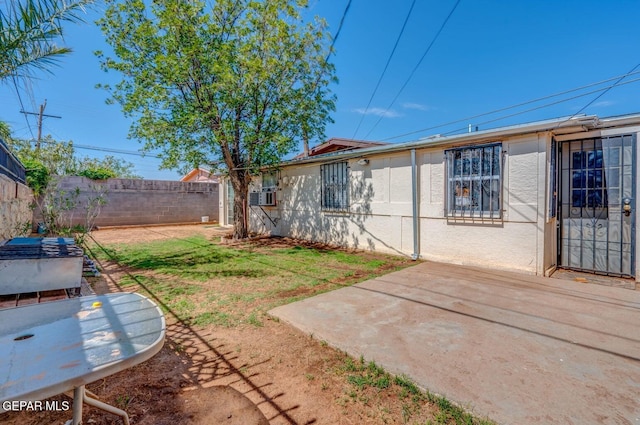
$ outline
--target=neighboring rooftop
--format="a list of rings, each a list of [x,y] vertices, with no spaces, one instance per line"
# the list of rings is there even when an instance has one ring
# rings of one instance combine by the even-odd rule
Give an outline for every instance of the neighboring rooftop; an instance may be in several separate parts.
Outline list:
[[[297,155],[294,159],[300,159],[325,154],[341,151],[349,151],[358,149],[375,147],[385,145],[388,143],[356,140],[341,138],[332,138],[310,149],[308,156],[303,153]]]
[[[201,168],[194,168],[188,173],[179,180],[185,182],[195,182],[216,183],[220,182],[218,176],[208,170]]]

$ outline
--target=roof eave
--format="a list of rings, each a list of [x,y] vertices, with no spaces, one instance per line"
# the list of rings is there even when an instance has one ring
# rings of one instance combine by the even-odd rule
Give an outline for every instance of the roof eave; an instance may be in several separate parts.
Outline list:
[[[635,125],[640,125],[640,113],[635,114],[616,116],[608,117],[600,119],[597,128],[602,128],[621,127]]]
[[[552,130],[556,133],[568,133],[596,127],[601,123],[596,115],[560,118],[494,129],[478,131],[451,136],[438,136],[401,143],[360,149],[343,153],[340,152],[284,162],[281,166],[299,165],[317,162],[324,162],[357,158],[369,155],[385,153],[390,153],[417,148],[437,147],[447,145],[456,145],[466,143],[475,143],[485,141],[498,141],[505,138],[519,135],[543,132]],[[639,124],[640,122],[640,115],[636,115]]]

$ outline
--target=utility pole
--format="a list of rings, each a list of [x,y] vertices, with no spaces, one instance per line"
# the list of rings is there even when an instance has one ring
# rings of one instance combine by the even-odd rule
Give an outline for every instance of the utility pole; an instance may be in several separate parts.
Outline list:
[[[43,114],[47,104],[47,100],[45,98],[44,103],[40,105],[39,112],[27,112],[21,109],[20,113],[27,115],[38,115],[38,137],[36,143],[36,152],[39,152],[42,135],[42,125],[43,117],[57,118],[60,119],[63,117],[59,116]]]

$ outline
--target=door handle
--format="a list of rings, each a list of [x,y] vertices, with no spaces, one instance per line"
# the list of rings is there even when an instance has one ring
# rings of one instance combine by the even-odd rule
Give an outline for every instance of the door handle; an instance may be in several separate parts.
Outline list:
[[[624,198],[623,201],[623,211],[625,215],[626,216],[630,216],[632,210],[631,205],[631,199],[629,198]]]

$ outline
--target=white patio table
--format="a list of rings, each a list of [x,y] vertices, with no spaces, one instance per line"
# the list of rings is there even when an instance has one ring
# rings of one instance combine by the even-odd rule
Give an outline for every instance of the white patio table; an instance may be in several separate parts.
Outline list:
[[[0,310],[0,412],[5,401],[31,401],[42,400],[72,390],[74,391],[73,415],[72,425],[82,424],[82,402],[121,416],[126,424],[130,424],[126,412],[87,396],[85,385],[123,370],[149,359],[161,349],[165,334],[165,320],[162,312],[155,303],[141,295],[133,293],[121,293],[98,296],[89,296]]]

